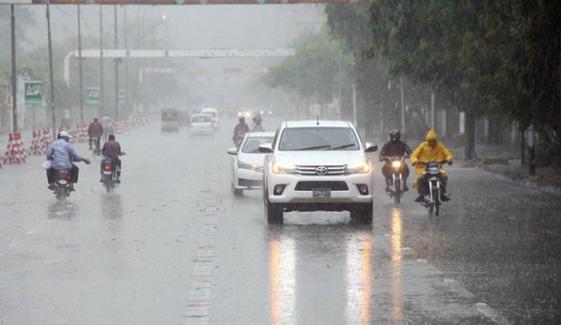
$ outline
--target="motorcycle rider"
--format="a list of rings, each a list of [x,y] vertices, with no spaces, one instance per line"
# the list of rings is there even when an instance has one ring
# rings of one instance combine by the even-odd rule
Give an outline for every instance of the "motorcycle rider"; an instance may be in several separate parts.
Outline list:
[[[261,114],[257,114],[253,119],[252,128],[252,132],[263,132],[264,130],[263,126],[262,125],[262,119]]]
[[[108,141],[108,135],[110,134],[114,134],[115,126],[115,122],[108,116],[106,115],[102,117],[102,124],[104,132],[103,131],[104,143]]]
[[[92,147],[92,144],[95,140],[95,147],[97,151],[97,153],[99,153],[100,143],[104,130],[102,125],[99,121],[98,118],[94,118],[92,123],[89,124],[88,131],[89,141],[89,145],[90,151]]]
[[[425,165],[420,163],[446,161],[451,166],[453,162],[453,155],[438,138],[437,133],[432,129],[427,132],[425,141],[420,144],[411,155],[411,163],[415,166],[417,175],[419,175],[416,183],[419,196],[414,200],[418,202],[422,202],[427,194],[428,196],[428,175],[424,175]],[[441,179],[441,201],[448,201],[449,197],[446,195],[447,181],[447,172],[444,170],[440,177]]]
[[[249,132],[249,126],[245,123],[245,119],[243,116],[239,118],[239,123],[235,126],[234,131],[233,138],[233,142],[237,145],[245,135],[245,134]]]
[[[121,149],[119,142],[117,142],[114,135],[110,134],[108,137],[108,142],[104,143],[101,154],[102,154],[102,158],[100,164],[100,168],[102,178],[99,180],[103,182],[103,160],[111,160],[115,169],[117,166],[119,171],[117,175],[117,183],[120,183],[120,179],[121,161],[118,157],[125,154]]]
[[[390,136],[390,141],[384,144],[380,153],[379,157],[380,161],[385,161],[385,163],[381,170],[385,178],[386,184],[385,190],[389,192],[392,184],[392,175],[391,158],[409,156],[412,152],[409,146],[404,142],[400,140],[401,135],[399,130],[395,130],[390,131],[389,138]],[[407,180],[409,173],[409,169],[406,163],[401,164],[401,172],[403,176],[403,190],[408,192]]]
[[[70,135],[65,131],[61,131],[58,135],[56,140],[49,145],[47,152],[47,160],[51,161],[51,166],[47,171],[47,178],[50,190],[54,189],[55,173],[60,170],[71,170],[71,182],[70,186],[73,191],[73,184],[78,182],[79,168],[72,162],[78,162],[82,161],[89,165],[90,161],[87,159],[80,157],[70,143]]]

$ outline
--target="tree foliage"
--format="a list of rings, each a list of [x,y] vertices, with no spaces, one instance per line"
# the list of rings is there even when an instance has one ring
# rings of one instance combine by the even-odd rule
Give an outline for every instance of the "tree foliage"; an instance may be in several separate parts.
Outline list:
[[[468,113],[473,117],[483,114],[498,114],[520,122],[522,126],[534,125],[551,141],[561,142],[561,36],[561,2],[537,0],[522,1],[510,0],[485,1],[477,0],[440,1],[380,0],[372,2],[363,2],[354,7],[337,5],[330,5],[326,9],[333,34],[340,38],[354,53],[371,55],[379,53],[387,61],[390,74],[404,76],[416,83],[429,85],[459,109]]]
[[[351,58],[343,53],[341,45],[335,41],[325,32],[307,35],[296,42],[296,51],[295,55],[286,59],[279,65],[272,68],[266,79],[266,83],[271,87],[275,88],[279,87],[287,91],[295,93],[304,98],[317,101],[324,104],[330,102],[341,86],[349,84],[347,74],[350,64]]]

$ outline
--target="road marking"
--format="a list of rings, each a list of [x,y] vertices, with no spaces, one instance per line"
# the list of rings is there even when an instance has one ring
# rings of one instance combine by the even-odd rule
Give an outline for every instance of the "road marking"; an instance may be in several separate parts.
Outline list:
[[[214,273],[215,263],[214,259],[215,255],[215,244],[218,230],[217,219],[219,209],[216,200],[209,198],[205,198],[201,201],[205,202],[205,208],[200,209],[201,215],[203,222],[200,242],[197,248],[196,254],[193,260],[192,276],[192,281],[190,287],[189,298],[186,307],[186,313],[184,317],[186,320],[186,324],[198,324],[205,325],[209,323],[210,302],[212,297],[212,292],[215,282]]]

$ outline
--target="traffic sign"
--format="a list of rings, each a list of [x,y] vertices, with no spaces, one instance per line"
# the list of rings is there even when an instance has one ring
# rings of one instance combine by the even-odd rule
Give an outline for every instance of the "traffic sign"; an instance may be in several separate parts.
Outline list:
[[[25,97],[25,105],[29,106],[40,105],[43,103],[43,81],[24,81]]]
[[[99,97],[100,95],[100,88],[98,87],[88,87],[86,93],[86,104],[91,105],[99,105],[100,103]]]
[[[119,90],[118,98],[119,104],[124,104],[126,101],[126,94],[124,90]]]

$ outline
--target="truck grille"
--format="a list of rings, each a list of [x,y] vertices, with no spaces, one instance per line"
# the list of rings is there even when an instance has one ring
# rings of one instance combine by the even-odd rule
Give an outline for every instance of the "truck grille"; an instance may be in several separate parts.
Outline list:
[[[344,175],[346,167],[345,165],[333,165],[329,166],[321,165],[296,165],[296,173],[301,175],[312,176],[327,176],[340,175]]]
[[[295,191],[311,191],[315,189],[328,189],[332,191],[347,191],[348,189],[347,184],[342,181],[301,181],[296,184]]]

